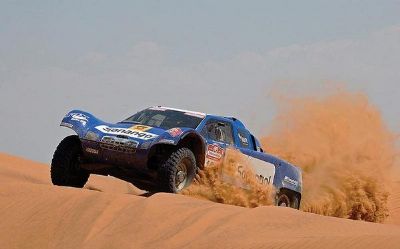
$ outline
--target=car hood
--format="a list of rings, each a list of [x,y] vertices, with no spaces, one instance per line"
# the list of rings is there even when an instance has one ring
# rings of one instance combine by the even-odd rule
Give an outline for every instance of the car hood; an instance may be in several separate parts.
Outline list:
[[[147,142],[152,142],[156,140],[165,139],[173,139],[179,137],[187,128],[173,128],[168,130],[157,127],[154,127],[137,124],[125,123],[110,124],[108,123],[100,123],[89,128],[90,132],[97,134],[97,140],[100,141],[103,137],[112,136],[129,139],[136,141],[140,144]]]
[[[102,142],[104,138],[109,140],[109,137],[116,137],[125,141],[128,139],[133,140],[135,144],[144,144],[148,146],[156,142],[160,143],[175,144],[187,133],[192,131],[195,129],[181,127],[177,127],[166,130],[166,129],[138,124],[124,122],[112,123],[105,122],[97,118],[90,113],[79,110],[72,110],[63,119],[60,125],[66,127],[73,129],[81,139],[89,140],[98,142]]]

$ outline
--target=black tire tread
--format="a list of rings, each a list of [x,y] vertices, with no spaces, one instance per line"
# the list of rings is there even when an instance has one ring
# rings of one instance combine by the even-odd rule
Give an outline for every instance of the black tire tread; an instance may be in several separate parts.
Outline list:
[[[57,147],[54,153],[51,165],[50,173],[52,182],[54,185],[65,186],[69,186],[73,187],[82,188],[86,183],[90,175],[87,171],[83,169],[79,170],[79,174],[72,178],[69,176],[65,176],[65,168],[70,167],[71,161],[76,159],[76,156],[80,154],[81,146],[79,138],[77,135],[72,135],[64,138]]]
[[[176,165],[184,158],[189,158],[192,163],[193,168],[190,176],[187,176],[191,178],[189,181],[189,185],[195,177],[197,169],[196,165],[196,161],[195,157],[193,153],[190,149],[184,147],[179,149],[171,154],[169,158],[160,166],[158,171],[161,190],[167,192],[172,193],[176,193],[175,183],[174,179],[176,171]]]
[[[300,207],[300,205],[299,196],[293,191],[285,189],[281,189],[277,194],[277,198],[276,205],[279,205],[279,200],[282,198],[288,198],[286,199],[290,202],[289,203],[288,207],[295,209],[299,209]]]

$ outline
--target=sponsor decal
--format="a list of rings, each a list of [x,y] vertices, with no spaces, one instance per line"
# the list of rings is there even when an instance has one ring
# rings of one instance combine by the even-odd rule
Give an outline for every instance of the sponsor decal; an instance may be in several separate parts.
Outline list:
[[[240,176],[245,180],[246,180],[248,176],[247,175],[246,171],[244,170],[244,166],[240,165],[236,168],[238,169],[237,171]]]
[[[92,154],[97,154],[95,155],[99,154],[99,151],[95,149],[91,148],[89,148],[89,147],[85,149],[85,151]]]
[[[285,176],[283,181],[293,185],[297,187],[299,183],[297,183],[299,182],[295,180],[290,178],[291,177]]]
[[[259,182],[260,183],[264,185],[268,185],[271,184],[271,176],[265,177],[266,176],[255,174],[257,175],[255,175],[257,179]]]
[[[118,135],[124,135],[129,137],[134,138],[145,140],[153,139],[157,137],[158,137],[158,135],[151,133],[143,131],[139,131],[125,128],[115,128],[109,127],[105,125],[99,125],[101,126],[96,126],[95,128],[100,131],[107,134]]]
[[[167,131],[172,137],[176,137],[182,134],[184,132],[179,128],[174,128],[170,129]]]
[[[80,122],[84,127],[87,124],[89,117],[81,113],[69,113],[68,117],[70,117],[72,121],[76,121]]]
[[[169,144],[174,144],[175,143],[174,140],[166,139],[162,139],[158,142],[160,143]]]
[[[266,177],[261,174],[255,174],[255,176],[257,180],[260,184],[267,185],[271,184],[271,182],[272,176],[268,176]],[[245,180],[249,179],[248,178],[247,172],[245,170],[244,166],[240,165],[239,165],[237,169],[238,174]]]
[[[69,123],[63,122],[59,125],[70,128],[73,128],[73,125]]]
[[[144,125],[135,125],[130,128],[128,129],[139,131],[146,131],[151,129],[152,127]]]
[[[221,160],[223,156],[225,151],[222,147],[217,144],[211,144],[207,146],[207,150],[206,157],[212,160],[216,160],[217,161]]]

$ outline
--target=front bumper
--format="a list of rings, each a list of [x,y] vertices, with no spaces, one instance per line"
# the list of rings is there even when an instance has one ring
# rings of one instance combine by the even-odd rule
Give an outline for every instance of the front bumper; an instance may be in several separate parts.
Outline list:
[[[132,140],[128,141],[124,141],[120,139],[114,137],[110,137],[104,136],[100,142],[96,141],[81,139],[83,154],[86,162],[93,163],[97,163],[108,164],[118,166],[125,166],[133,167],[138,169],[142,169],[147,168],[147,164],[148,150],[138,148],[139,145],[140,144]]]

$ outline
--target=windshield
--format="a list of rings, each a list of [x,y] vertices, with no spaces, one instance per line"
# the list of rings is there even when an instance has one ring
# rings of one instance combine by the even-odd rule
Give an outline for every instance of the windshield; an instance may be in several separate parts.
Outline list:
[[[185,112],[166,109],[158,109],[154,110],[150,108],[137,113],[122,122],[135,123],[150,126],[163,128],[167,130],[176,127],[196,128],[204,118],[195,113]]]

